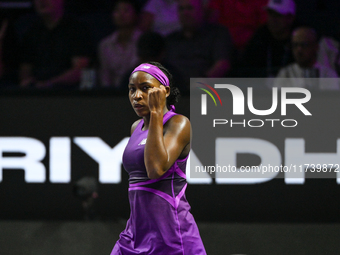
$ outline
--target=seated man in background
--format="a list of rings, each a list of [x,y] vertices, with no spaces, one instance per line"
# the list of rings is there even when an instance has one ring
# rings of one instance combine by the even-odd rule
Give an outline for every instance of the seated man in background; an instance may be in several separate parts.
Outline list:
[[[293,31],[292,38],[292,48],[295,62],[280,70],[277,78],[305,78],[303,79],[292,79],[284,86],[290,86],[305,87],[313,89],[339,89],[338,79],[325,79],[321,80],[309,78],[336,78],[338,77],[336,72],[330,68],[322,65],[317,62],[318,48],[319,50],[318,37],[316,32],[313,28],[307,27],[299,27]]]
[[[173,77],[173,82],[174,86],[178,87],[181,92],[184,92],[181,87],[179,87],[180,82],[184,79],[181,76],[179,71],[173,66],[165,61],[164,57],[165,55],[165,44],[166,46],[165,40],[163,36],[156,32],[144,32],[139,38],[137,42],[137,47],[138,65],[142,63],[150,62],[152,61],[161,63],[165,68],[169,70]],[[126,72],[121,82],[121,87],[128,93],[128,88],[127,84],[129,83],[129,78],[131,74],[134,69],[134,67]]]
[[[321,64],[330,68],[337,72],[338,76],[340,75],[340,53],[339,32],[336,36],[332,37],[326,37],[326,36],[321,38],[319,44],[318,56],[317,61]]]
[[[294,22],[295,20],[296,8],[294,0],[270,0],[266,6],[267,14],[267,20],[266,24],[260,27],[254,34],[252,38],[248,43],[241,61],[240,66],[241,69],[238,75],[248,77],[275,77],[280,69],[288,64],[293,62],[292,52],[290,46],[290,40],[292,31],[295,25]]]
[[[74,88],[78,86],[82,69],[88,67],[93,51],[92,39],[85,26],[80,23],[76,20],[64,14],[64,0],[35,0],[34,2],[36,11],[41,19],[36,23],[33,26],[25,36],[22,43],[22,56],[19,73],[20,83],[21,87],[51,88],[62,87]]]
[[[138,60],[137,53],[137,47],[136,45],[139,38],[143,32],[136,26],[139,19],[140,6],[132,0],[116,0],[112,13],[113,21],[116,27],[116,31],[101,41],[98,48],[98,55],[100,66],[100,79],[102,87],[113,88],[117,90],[125,89],[127,86],[121,87],[120,86],[124,75],[127,71],[136,66]]]
[[[167,44],[166,53],[166,58],[167,62],[175,67],[180,71],[183,78],[182,84],[176,85],[184,90],[189,90],[190,78],[201,77],[224,77],[230,69],[231,65],[230,57],[233,47],[232,40],[227,28],[221,25],[207,24],[204,17],[204,10],[201,0],[179,0],[178,5],[178,12],[181,25],[181,29],[169,35],[166,39]]]

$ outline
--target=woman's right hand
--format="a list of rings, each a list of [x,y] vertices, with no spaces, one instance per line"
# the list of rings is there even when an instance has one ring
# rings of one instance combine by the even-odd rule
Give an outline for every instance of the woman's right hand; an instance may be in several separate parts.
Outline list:
[[[164,85],[159,86],[161,87],[154,87],[149,89],[148,92],[148,100],[149,108],[150,112],[154,111],[163,113],[163,110],[166,104],[166,97],[167,91]]]

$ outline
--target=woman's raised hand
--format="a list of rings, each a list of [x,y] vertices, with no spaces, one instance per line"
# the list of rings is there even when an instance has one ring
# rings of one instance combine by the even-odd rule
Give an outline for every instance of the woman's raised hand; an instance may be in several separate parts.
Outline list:
[[[166,89],[164,85],[159,86],[161,87],[154,87],[149,89],[148,92],[148,100],[149,108],[150,112],[153,111],[163,112],[163,110],[166,104],[166,93],[167,93]]]

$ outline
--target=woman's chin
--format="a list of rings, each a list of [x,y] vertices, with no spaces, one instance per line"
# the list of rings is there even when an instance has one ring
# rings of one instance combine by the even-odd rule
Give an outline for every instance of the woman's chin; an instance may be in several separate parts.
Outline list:
[[[149,112],[144,109],[134,109],[136,114],[138,115],[136,116],[143,117],[149,114]]]

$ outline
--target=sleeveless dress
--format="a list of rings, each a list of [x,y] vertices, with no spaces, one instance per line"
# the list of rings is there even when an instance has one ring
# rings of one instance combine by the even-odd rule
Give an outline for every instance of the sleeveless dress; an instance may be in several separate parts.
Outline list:
[[[142,128],[145,121],[141,120],[134,131],[125,149],[123,156],[123,164],[125,169],[129,175],[129,198],[131,213],[125,229],[121,234],[110,255],[132,255],[136,254],[143,255],[205,255],[206,253],[195,221],[190,211],[190,206],[185,197],[185,190],[187,186],[185,173],[187,158],[183,159],[178,159],[164,175],[157,179],[148,179],[144,161],[144,149],[148,133],[148,130],[143,131]],[[169,111],[163,117],[163,126],[176,113]]]

